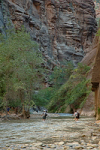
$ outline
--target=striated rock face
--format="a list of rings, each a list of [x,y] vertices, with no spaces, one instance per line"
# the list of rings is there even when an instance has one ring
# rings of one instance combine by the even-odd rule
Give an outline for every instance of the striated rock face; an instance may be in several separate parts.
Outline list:
[[[22,25],[24,25],[27,31],[30,32],[32,39],[36,41],[40,44],[40,49],[42,52],[45,58],[46,62],[50,62],[53,64],[52,67],[57,63],[63,61],[64,59],[68,61],[72,60],[74,64],[75,65],[82,60],[86,52],[85,49],[89,47],[91,44],[94,36],[96,32],[96,27],[97,25],[95,19],[95,13],[93,0],[4,0],[0,7],[0,20],[1,18],[0,25],[0,30],[3,32],[2,26],[7,27],[8,17],[12,23],[12,25],[14,24],[16,28],[18,28]]]

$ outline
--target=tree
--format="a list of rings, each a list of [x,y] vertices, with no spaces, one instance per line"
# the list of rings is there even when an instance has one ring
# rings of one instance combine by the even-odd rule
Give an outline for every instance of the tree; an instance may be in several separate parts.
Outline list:
[[[41,53],[38,50],[38,45],[36,42],[32,41],[30,36],[23,28],[20,30],[18,30],[15,32],[11,30],[9,32],[8,30],[5,38],[3,35],[0,35],[0,79],[0,87],[2,87],[2,89],[0,91],[0,95],[3,99],[4,104],[8,105],[10,100],[15,100],[20,99],[24,110],[24,106],[26,102],[28,106],[29,105],[31,100],[32,100],[32,95],[35,89],[39,87],[39,82],[41,82],[41,80],[43,69],[41,69],[42,57]]]
[[[71,106],[69,107],[73,109],[82,108],[85,102],[87,97],[91,91],[91,85],[90,80],[89,80],[86,78],[87,74],[90,69],[90,67],[82,64],[80,63],[79,63],[77,68],[74,69],[72,74],[67,81],[67,82],[60,87],[55,93],[50,102],[48,106],[48,110],[52,112],[64,112],[66,110],[67,106]]]
[[[55,66],[52,72],[49,77],[49,83],[50,81],[53,85],[53,88],[59,89],[61,86],[62,85],[67,81],[72,73],[73,69],[73,65],[72,62],[64,62],[64,64],[63,65]]]

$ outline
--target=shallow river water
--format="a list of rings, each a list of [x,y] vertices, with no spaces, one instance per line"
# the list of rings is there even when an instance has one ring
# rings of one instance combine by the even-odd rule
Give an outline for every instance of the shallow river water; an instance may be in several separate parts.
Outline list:
[[[91,118],[81,117],[79,121],[75,121],[72,116],[63,116],[63,115],[59,117],[47,117],[47,119],[46,121],[42,121],[42,118],[33,118],[25,120],[17,120],[1,121],[0,124],[0,149],[3,149],[5,146],[6,148],[10,146],[10,145],[23,144],[30,144],[34,143],[41,142],[44,144],[54,144],[55,142],[59,142],[64,141],[65,143],[69,141],[76,141],[77,137],[80,138],[85,141],[84,137],[83,135],[83,139],[81,136],[87,132],[94,132],[94,131],[96,127],[95,124],[93,127],[94,121],[95,123],[95,118]],[[86,139],[87,141],[87,138]]]

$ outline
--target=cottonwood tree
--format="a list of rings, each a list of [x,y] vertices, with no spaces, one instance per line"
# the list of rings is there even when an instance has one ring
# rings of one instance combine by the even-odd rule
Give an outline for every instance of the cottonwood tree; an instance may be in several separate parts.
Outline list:
[[[41,82],[42,72],[43,74],[43,69],[41,69],[42,57],[41,53],[38,50],[38,46],[36,42],[32,41],[30,35],[23,30],[25,29],[22,29],[15,32],[13,31],[7,31],[6,37],[2,35],[0,35],[0,86],[2,90],[0,90],[0,96],[2,97],[3,101],[2,101],[5,106],[7,106],[9,102],[9,100],[15,100],[20,99],[23,106],[23,111],[24,109],[25,102],[28,106],[31,102],[32,98],[32,94],[33,94],[35,89],[39,87],[39,83]]]

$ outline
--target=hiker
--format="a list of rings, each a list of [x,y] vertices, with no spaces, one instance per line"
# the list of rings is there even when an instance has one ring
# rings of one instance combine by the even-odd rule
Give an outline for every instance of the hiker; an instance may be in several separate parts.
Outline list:
[[[75,119],[75,121],[78,121],[80,115],[79,112],[75,111],[74,113]]]
[[[47,116],[47,112],[48,111],[44,110],[42,116],[43,114],[43,120],[44,122]]]
[[[10,107],[8,105],[7,109],[7,113],[9,116]]]

